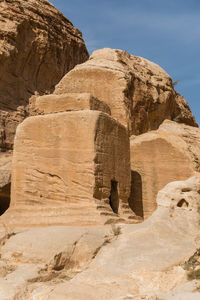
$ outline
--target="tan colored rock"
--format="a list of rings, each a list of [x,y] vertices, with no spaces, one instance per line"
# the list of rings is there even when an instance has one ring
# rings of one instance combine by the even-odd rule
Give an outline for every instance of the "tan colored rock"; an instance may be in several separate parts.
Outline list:
[[[70,94],[52,95],[46,95],[36,98],[34,109],[35,110],[35,114],[45,114],[61,112],[69,111],[90,110],[95,110],[104,112],[110,115],[111,114],[109,106],[106,103],[99,100],[88,93],[68,93]]]
[[[7,224],[24,226],[29,225],[50,225],[55,224],[82,225],[103,224],[107,222],[134,221],[135,217],[128,204],[128,200],[130,193],[130,160],[129,139],[125,127],[103,112],[84,110],[86,111],[66,112],[32,117],[28,118],[17,128],[13,158],[11,200],[10,208],[3,216],[1,220]]]
[[[198,209],[200,201],[199,193],[200,185],[200,177],[198,173],[196,176],[184,182],[173,182],[166,186],[158,195],[158,208],[152,217],[141,224],[124,226],[121,234],[118,238],[101,249],[97,256],[87,269],[76,276],[67,284],[61,283],[52,291],[46,291],[46,295],[48,295],[50,300],[57,299],[67,296],[73,299],[84,299],[84,295],[88,295],[88,299],[98,299],[99,295],[103,299],[109,300],[132,299],[163,299],[166,292],[174,289],[179,285],[187,282],[187,278],[186,273],[181,266],[191,255],[199,245],[196,241],[199,236],[199,221],[200,217]],[[187,207],[178,205],[183,197],[188,203]],[[46,287],[39,289],[36,286],[36,295],[44,291]],[[196,294],[196,290],[192,291]]]
[[[200,172],[200,129],[166,120],[162,124],[157,131],[152,131],[136,137],[134,136],[130,138],[131,152],[132,186],[132,190],[130,204],[135,213],[141,216],[148,217],[156,208],[156,198],[158,191],[164,187],[168,182],[179,180],[184,180],[193,175],[195,171]]]
[[[3,300],[18,298],[22,300],[42,300],[47,299],[52,300],[69,299],[86,300],[84,299],[95,300],[101,299],[110,300],[154,300],[158,299],[173,300],[181,298],[183,291],[192,299],[197,299],[200,293],[195,289],[199,286],[199,282],[188,282],[187,275],[184,265],[200,245],[200,237],[199,233],[200,225],[199,221],[200,185],[200,174],[196,173],[194,177],[184,181],[170,183],[159,192],[157,198],[158,208],[150,218],[141,224],[118,225],[114,230],[109,226],[98,226],[86,228],[75,228],[67,226],[60,227],[15,229],[14,233],[10,231],[0,249],[0,272],[0,291]],[[118,235],[114,233],[119,226],[120,228]],[[187,206],[182,202],[183,197]]]
[[[77,66],[67,74],[63,78],[56,87],[55,94],[59,94],[75,92],[85,92],[90,93],[99,99],[104,101],[110,105],[112,116],[128,128],[130,135],[137,135],[148,131],[157,129],[162,122],[166,119],[175,120],[178,122],[185,123],[192,126],[198,126],[185,99],[177,93],[174,89],[172,81],[169,75],[160,67],[156,64],[144,58],[133,56],[121,50],[105,49],[101,49],[96,51],[91,55],[89,60],[82,64]]]
[[[0,148],[7,149],[11,149],[13,144],[13,139],[17,125],[27,116],[26,106],[30,97],[35,94],[47,94],[53,91],[55,86],[66,73],[73,68],[76,64],[84,62],[89,56],[80,31],[74,27],[70,21],[51,4],[46,0],[17,0],[15,1],[1,1],[0,8],[0,63],[1,67],[0,72]]]

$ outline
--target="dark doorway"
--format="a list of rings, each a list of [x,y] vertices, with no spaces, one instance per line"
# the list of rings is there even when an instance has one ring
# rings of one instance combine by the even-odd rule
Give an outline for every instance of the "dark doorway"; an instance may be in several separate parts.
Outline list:
[[[109,203],[113,211],[113,212],[117,214],[118,213],[119,205],[118,188],[118,182],[114,180],[111,180],[111,189],[109,199]]]
[[[129,199],[129,204],[130,208],[134,211],[135,214],[139,216],[144,217],[143,205],[142,190],[142,180],[141,176],[138,172],[134,171],[131,171],[131,191]]]
[[[11,184],[9,183],[1,188],[0,189],[0,215],[1,215],[9,208],[10,204],[10,194]]]

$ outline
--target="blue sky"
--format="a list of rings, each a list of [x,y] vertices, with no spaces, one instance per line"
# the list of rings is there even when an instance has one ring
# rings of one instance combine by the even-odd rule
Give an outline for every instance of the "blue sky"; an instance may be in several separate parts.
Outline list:
[[[200,0],[194,0],[116,0],[103,0],[99,1],[91,0],[50,0],[73,24],[76,27],[81,30],[89,52],[92,53],[93,50],[106,47],[122,49],[134,55],[141,56],[153,61],[158,64],[166,70],[172,78],[173,81],[180,80],[176,86],[176,90],[186,98],[197,121],[200,126],[200,97],[199,93],[200,85]]]

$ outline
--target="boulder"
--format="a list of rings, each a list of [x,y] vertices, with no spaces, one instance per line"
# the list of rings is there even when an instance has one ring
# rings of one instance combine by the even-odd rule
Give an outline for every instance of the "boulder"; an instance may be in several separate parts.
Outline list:
[[[198,126],[191,112],[188,104],[184,98],[175,91],[171,78],[163,69],[156,64],[143,58],[131,55],[124,51],[111,49],[101,49],[93,52],[88,61],[77,66],[63,77],[55,89],[55,94],[59,94],[75,92],[85,92],[90,93],[99,99],[104,101],[110,105],[112,116],[128,128],[130,135],[138,135],[148,131],[157,129],[162,122],[166,119],[173,120],[193,126]]]
[[[70,21],[51,4],[46,0],[17,0],[13,1],[1,1],[0,10],[0,63],[1,67],[0,72],[0,149],[12,149],[15,132],[17,126],[28,114],[26,107],[31,96],[35,94],[47,94],[53,91],[55,86],[65,74],[77,64],[84,62],[88,59],[88,53],[80,31],[74,27]]]
[[[131,156],[132,190],[130,200],[130,204],[135,213],[141,216],[147,217],[153,213],[157,206],[156,203],[156,198],[158,191],[164,187],[168,182],[179,180],[184,180],[191,176],[196,172],[200,172],[200,129],[183,124],[179,124],[173,121],[165,120],[158,130],[149,132],[136,137],[135,135],[130,138]]]
[[[125,127],[105,113],[91,110],[84,110],[29,117],[23,123],[18,126],[15,140],[12,170],[11,200],[10,207],[1,219],[2,223],[9,224],[13,226],[56,225],[60,224],[71,225],[91,225],[118,222],[136,222],[135,215],[129,207],[128,200],[130,193],[130,150],[129,138]]]

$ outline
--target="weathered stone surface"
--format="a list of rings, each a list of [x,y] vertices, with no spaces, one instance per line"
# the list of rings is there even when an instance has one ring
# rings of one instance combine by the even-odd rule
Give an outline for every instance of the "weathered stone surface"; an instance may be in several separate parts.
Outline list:
[[[9,210],[3,215],[2,220],[9,224],[28,225],[66,224],[70,225],[99,224],[106,222],[134,221],[134,215],[127,202],[130,195],[130,146],[126,128],[108,115],[102,112],[85,110],[85,111],[67,112],[31,117],[18,126],[13,157],[11,203]]]
[[[164,187],[169,182],[177,180],[183,180],[191,176],[195,171],[200,172],[200,129],[166,120],[162,124],[157,131],[152,131],[136,137],[134,136],[130,138],[131,152],[132,186],[132,190],[130,202],[132,209],[139,215],[149,216],[156,208],[156,198],[158,191]]]
[[[133,225],[99,226],[84,228],[64,226],[46,228],[0,229],[0,236],[0,294],[3,300],[11,299],[30,300],[39,300],[43,299],[56,300],[64,299],[83,300],[87,299],[126,300],[188,299],[181,298],[183,291],[192,299],[197,299],[200,294],[196,289],[200,284],[196,281],[188,282],[187,273],[184,267],[185,263],[200,246],[199,224],[200,184],[200,174],[196,173],[194,177],[184,181],[170,183],[164,189],[157,194],[158,208],[150,218],[141,224]],[[181,201],[184,197],[185,202]]]
[[[186,100],[175,91],[170,76],[160,67],[152,62],[140,57],[133,56],[121,50],[106,49],[102,49],[94,52],[88,61],[82,64],[77,66],[67,74],[64,77],[56,87],[55,94],[61,94],[70,92],[88,92],[109,104],[112,116],[128,128],[131,134],[137,135],[152,130],[157,129],[162,122],[166,119],[173,120],[193,126],[197,125]]]
[[[45,0],[17,0],[13,1],[0,1],[0,99],[0,148],[8,149],[12,148],[16,127],[27,115],[26,106],[30,97],[35,94],[47,94],[53,91],[55,86],[63,76],[77,64],[85,61],[88,57],[88,53],[86,48],[80,31],[74,27],[70,21],[66,18],[51,4]]]
[[[34,113],[37,114],[45,114],[63,112],[68,111],[91,110],[95,110],[104,112],[110,115],[111,114],[109,106],[104,102],[99,100],[88,93],[68,93],[70,94],[52,95],[46,95],[36,98],[34,108]]]

